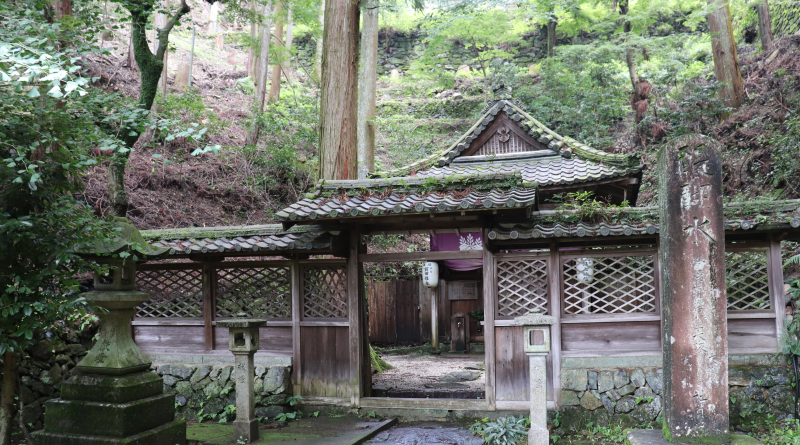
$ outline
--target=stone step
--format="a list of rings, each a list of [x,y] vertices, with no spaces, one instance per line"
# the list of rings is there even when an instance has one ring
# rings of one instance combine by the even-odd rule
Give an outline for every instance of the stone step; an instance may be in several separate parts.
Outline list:
[[[62,398],[66,400],[78,400],[95,402],[118,403],[125,403],[162,394],[163,390],[163,379],[154,372],[143,372],[124,376],[116,376],[83,374],[72,377],[62,384],[61,391]]]
[[[627,433],[627,440],[630,445],[677,445],[664,439],[662,430],[640,430],[629,430]],[[760,445],[759,441],[746,435],[738,434],[731,434],[730,445]]]
[[[165,445],[186,445],[186,420],[175,420],[132,436],[122,438],[116,437],[76,434],[51,432],[42,430],[32,433],[34,439],[37,444],[46,445]]]
[[[83,434],[89,433],[104,436],[123,437],[137,434],[170,422],[174,420],[174,394],[162,394],[127,403],[109,403],[59,399],[53,399],[45,402],[45,431],[56,433]]]

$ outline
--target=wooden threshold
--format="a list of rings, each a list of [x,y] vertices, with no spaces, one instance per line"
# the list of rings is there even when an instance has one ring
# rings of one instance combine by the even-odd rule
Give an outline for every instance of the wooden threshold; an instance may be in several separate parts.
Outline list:
[[[530,411],[531,407],[531,401],[500,401],[499,399],[496,403],[496,409],[499,410],[526,411]],[[555,410],[555,405],[554,401],[548,400],[547,403],[547,410]]]
[[[646,350],[624,351],[562,351],[562,357],[597,357],[616,356],[620,357],[639,356],[661,356],[663,351],[659,350]]]
[[[390,398],[366,397],[361,399],[360,407],[365,408],[413,409],[440,410],[480,410],[484,411],[488,410],[488,402],[483,399],[479,400],[459,399],[427,399],[405,398]]]
[[[348,397],[324,397],[306,396],[302,396],[299,403],[302,405],[323,406],[332,406],[351,407],[351,399]]]

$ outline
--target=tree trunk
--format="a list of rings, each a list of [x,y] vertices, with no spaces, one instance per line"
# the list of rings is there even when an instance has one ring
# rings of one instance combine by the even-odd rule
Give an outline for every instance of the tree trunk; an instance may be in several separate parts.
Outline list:
[[[712,39],[712,49],[714,64],[714,72],[717,80],[722,84],[718,92],[720,98],[727,107],[737,108],[741,105],[743,98],[743,83],[733,34],[729,4],[727,0],[711,0],[711,4],[717,8],[707,16],[710,32]]]
[[[283,40],[284,36],[284,27],[285,23],[284,14],[285,12],[282,4],[278,3],[275,11],[276,19],[275,39],[276,51],[277,58],[274,62],[271,79],[269,98],[269,103],[274,103],[280,101],[281,73],[281,67],[283,66],[284,50]]]
[[[152,10],[139,8],[128,10],[131,14],[132,28],[132,41],[136,63],[139,67],[141,83],[137,107],[146,110],[150,110],[157,92],[160,77],[164,68],[164,58],[167,50],[169,33],[182,16],[191,11],[185,1],[181,0],[180,7],[173,17],[168,20],[163,28],[157,29],[157,48],[155,54],[151,51],[147,40],[146,27]],[[120,130],[120,137],[129,150],[123,153],[115,151],[108,168],[108,188],[109,200],[115,215],[125,217],[127,212],[129,202],[124,186],[124,175],[129,155],[139,137],[141,129],[128,127]]]
[[[319,155],[320,161],[320,177],[324,179],[356,179],[358,175],[357,170],[357,100],[358,78],[359,14],[358,2],[351,0],[327,0],[325,4],[323,38],[320,117]]]
[[[257,113],[263,112],[265,103],[269,56],[269,51],[271,36],[270,30],[272,9],[269,5],[263,5],[261,10],[262,20],[260,27],[260,46],[256,70],[257,74],[257,79],[255,79],[255,89],[254,108]],[[246,145],[256,145],[258,141],[260,133],[260,125],[256,118],[254,124],[246,139]]]
[[[125,63],[128,68],[133,70],[137,70],[138,68],[135,61],[135,57],[133,43],[133,27],[131,27],[130,35],[129,38],[128,53],[126,57],[126,61]]]
[[[316,47],[314,71],[319,79],[322,75],[322,62],[323,42],[323,38],[321,35],[316,42]],[[321,0],[320,10],[319,17],[321,25],[324,29],[324,18],[325,6],[326,0]]]
[[[0,445],[11,445],[11,437],[12,421],[14,409],[14,400],[17,377],[17,356],[15,352],[6,351],[3,355],[4,367],[4,371],[2,383],[2,391],[0,394]]]
[[[758,14],[759,23],[758,24],[759,31],[762,47],[762,51],[767,52],[770,48],[774,40],[771,25],[771,21],[768,0],[762,0],[756,7]]]
[[[553,15],[548,23],[548,30],[547,39],[548,37],[547,46],[547,57],[554,57],[554,49],[556,45],[556,33],[557,21]]]
[[[293,12],[291,7],[287,6],[287,11],[286,34],[285,39],[286,59],[282,65],[282,69],[287,81],[291,81],[293,73],[291,52],[293,43]]]
[[[378,6],[377,1],[373,0],[368,2],[364,10],[363,24],[361,38],[360,55],[361,59],[359,75],[357,137],[358,179],[366,179],[374,170],[374,152],[375,136],[374,121],[376,110],[376,92],[379,22],[378,17]]]
[[[55,0],[53,4],[55,15],[57,21],[61,21],[64,16],[72,16],[73,14],[72,9],[71,0]]]
[[[256,73],[256,65],[257,67],[256,58],[256,52],[253,41],[254,43],[256,41],[257,29],[257,23],[255,18],[253,18],[250,24],[250,33],[251,45],[249,49],[248,58],[248,74],[254,82],[257,76]],[[256,16],[255,1],[251,0],[251,11],[254,17]]]

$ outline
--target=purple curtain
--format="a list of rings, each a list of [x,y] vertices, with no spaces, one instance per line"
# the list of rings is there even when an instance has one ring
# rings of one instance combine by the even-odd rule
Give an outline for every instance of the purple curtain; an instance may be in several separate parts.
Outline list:
[[[450,251],[483,250],[482,241],[482,237],[480,232],[472,232],[468,233],[438,233],[432,235],[430,241],[431,251]],[[466,271],[478,269],[482,267],[482,259],[465,259],[461,260],[447,260],[443,261],[444,265],[449,268],[456,271]]]

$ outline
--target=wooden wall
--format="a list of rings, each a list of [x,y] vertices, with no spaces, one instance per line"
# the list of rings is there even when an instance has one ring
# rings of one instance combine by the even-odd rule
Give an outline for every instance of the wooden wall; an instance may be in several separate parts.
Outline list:
[[[439,331],[440,337],[445,337],[449,341],[451,334],[451,315],[461,311],[469,319],[470,325],[470,336],[473,340],[478,334],[479,322],[467,314],[472,311],[484,309],[483,287],[481,281],[478,281],[477,288],[477,298],[468,300],[452,299],[452,293],[457,291],[457,287],[452,284],[457,280],[441,280],[442,285],[439,290],[437,304],[438,309]]]
[[[302,363],[302,372],[300,378],[301,393],[305,396],[330,397],[350,397],[349,383],[350,373],[349,328],[337,326],[302,326],[300,330],[301,354],[299,359]]]
[[[399,344],[416,344],[421,342],[420,280],[370,281],[368,285],[369,301],[369,342]],[[430,312],[428,312],[428,320],[430,320]]]

